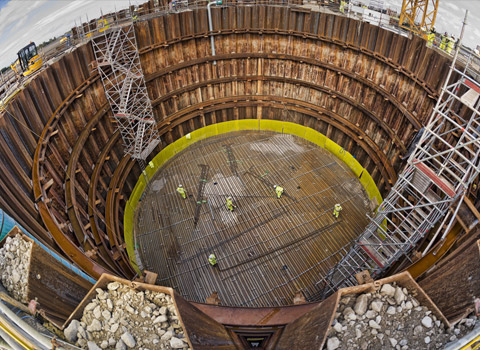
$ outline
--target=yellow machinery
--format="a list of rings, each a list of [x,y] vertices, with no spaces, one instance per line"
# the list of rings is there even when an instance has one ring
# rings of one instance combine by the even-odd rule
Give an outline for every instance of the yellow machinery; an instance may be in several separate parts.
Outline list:
[[[21,74],[24,76],[28,76],[36,71],[43,66],[43,61],[39,54],[38,55],[36,44],[32,42],[17,52],[18,58],[11,66],[12,70],[14,70],[17,74]]]
[[[101,33],[108,29],[109,29],[109,25],[108,21],[104,18],[98,20],[96,28],[97,28],[99,33]],[[93,33],[94,32],[90,32],[85,36],[90,37],[92,37]]]
[[[427,35],[433,28],[435,23],[439,1],[440,0],[403,0],[401,14],[399,24],[401,27],[409,30],[421,36],[426,40],[428,39]]]

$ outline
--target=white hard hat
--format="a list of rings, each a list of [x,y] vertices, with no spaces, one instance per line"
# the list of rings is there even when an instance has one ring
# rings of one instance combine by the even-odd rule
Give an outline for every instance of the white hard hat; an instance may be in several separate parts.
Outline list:
[[[278,185],[274,185],[274,188],[278,187],[276,186]]]
[[[230,196],[228,197],[226,198],[228,199],[232,199],[232,197]]]
[[[210,258],[214,258],[214,254],[210,254],[209,257]]]
[[[180,185],[179,183],[178,187],[182,187],[181,183]]]

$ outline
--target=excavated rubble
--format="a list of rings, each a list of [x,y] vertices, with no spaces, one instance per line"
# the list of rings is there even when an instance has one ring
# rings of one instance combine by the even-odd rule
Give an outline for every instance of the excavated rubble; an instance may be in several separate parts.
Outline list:
[[[7,237],[4,245],[0,250],[0,278],[3,285],[12,296],[17,300],[23,303],[28,303],[27,296],[27,286],[30,262],[31,251],[32,247],[32,242],[25,241],[19,233],[13,237]]]
[[[81,321],[73,320],[64,331],[66,339],[82,348],[91,350],[106,349],[124,350],[129,349],[149,350],[190,349],[187,342],[174,305],[171,296],[163,293],[148,291],[137,291],[118,282],[108,283],[107,290],[96,288],[96,298],[85,306]]]
[[[473,329],[478,319],[474,316],[463,320],[454,327],[447,329],[443,323],[429,310],[424,306],[420,305],[414,296],[408,293],[407,289],[394,285],[384,284],[380,290],[374,293],[366,293],[358,295],[346,295],[341,298],[337,311],[324,348],[328,350],[353,349],[371,350],[390,349],[401,350],[414,349],[438,349],[443,347],[446,343],[457,340]]]

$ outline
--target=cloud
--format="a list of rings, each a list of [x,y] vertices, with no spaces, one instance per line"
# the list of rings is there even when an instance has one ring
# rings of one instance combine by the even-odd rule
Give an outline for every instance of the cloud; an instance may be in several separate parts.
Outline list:
[[[438,10],[436,23],[435,26],[438,32],[446,32],[459,38],[466,10],[469,11],[464,37],[462,43],[467,46],[474,48],[478,45],[480,45],[480,24],[476,19],[480,17],[480,8],[477,1],[459,0],[458,1],[452,0],[440,1]]]
[[[447,2],[446,1],[445,6],[453,10],[458,11],[461,9],[456,5],[451,2]]]
[[[16,52],[31,41],[39,44],[55,36],[59,36],[72,28],[76,23],[80,23],[80,17],[84,22],[87,17],[91,19],[99,17],[101,12],[105,13],[125,8],[132,4],[140,4],[146,0],[58,0],[54,1],[44,0],[13,0],[6,2],[2,1],[0,8],[0,60],[0,68],[8,65],[16,59]],[[437,19],[435,26],[438,32],[448,32],[458,37],[463,19],[465,9],[469,9],[469,24],[466,30],[464,43],[473,48],[480,43],[480,21],[475,20],[480,17],[480,8],[478,1],[460,0],[442,0],[439,5]],[[385,0],[385,6],[400,10],[401,0]],[[363,0],[365,4],[369,0]]]
[[[12,0],[0,7],[0,48],[0,68],[11,64],[16,58],[16,52],[33,40],[38,44],[48,40],[53,37],[61,35],[68,31],[82,20],[85,21],[87,17],[90,19],[100,17],[101,12],[105,13],[126,8],[131,4],[133,5],[145,2],[145,0],[89,0],[85,1],[81,0],[58,0],[54,1],[42,0]]]

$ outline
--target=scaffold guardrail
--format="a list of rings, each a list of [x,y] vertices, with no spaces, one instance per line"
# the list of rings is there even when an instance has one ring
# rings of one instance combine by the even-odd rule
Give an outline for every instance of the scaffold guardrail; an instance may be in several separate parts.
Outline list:
[[[480,140],[480,84],[467,74],[469,60],[462,71],[455,66],[458,49],[439,98],[426,127],[422,130],[422,134],[403,171],[365,230],[338,264],[323,278],[316,285],[323,289],[322,298],[341,288],[358,284],[355,275],[361,271],[368,270],[373,278],[378,278],[395,262],[413,250],[420,239],[425,237],[435,225],[439,225],[431,240],[433,244],[439,233],[448,231],[468,188],[479,172]]]
[[[148,155],[160,141],[156,126],[151,102],[149,98],[140,62],[137,46],[133,22],[129,22],[123,25],[110,28],[93,38],[92,42],[98,69],[105,91],[107,99],[110,104],[116,123],[117,129],[121,132],[125,153],[138,160],[145,160]]]

